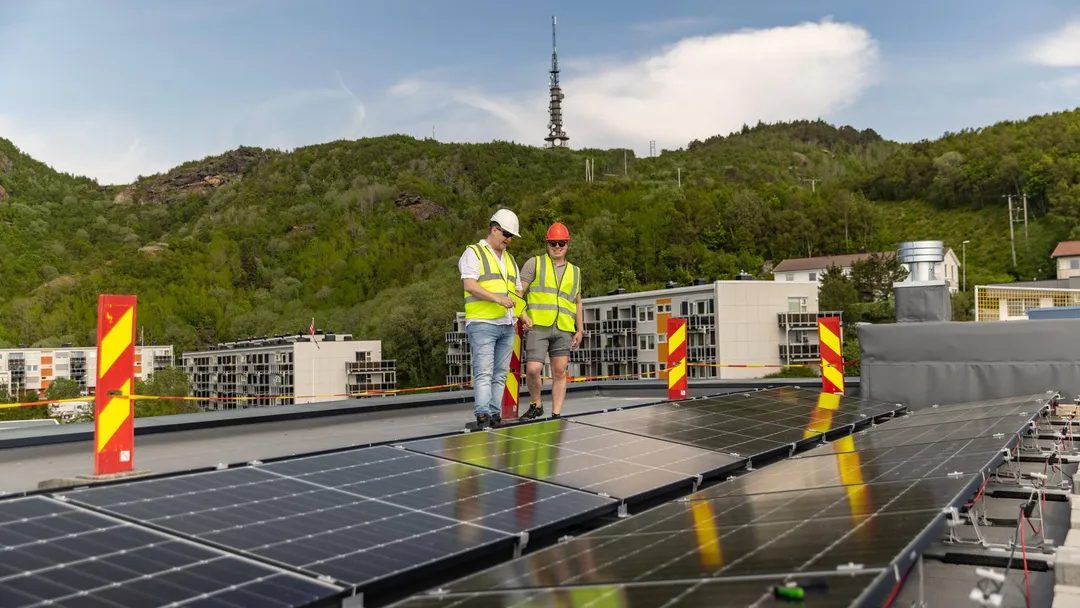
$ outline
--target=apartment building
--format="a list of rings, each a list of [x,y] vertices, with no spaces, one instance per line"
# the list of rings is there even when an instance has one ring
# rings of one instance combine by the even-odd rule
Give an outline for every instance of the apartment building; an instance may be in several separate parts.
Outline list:
[[[817,318],[824,316],[839,316],[840,312],[818,312],[817,283],[739,280],[708,283],[698,280],[691,286],[670,285],[665,289],[633,293],[616,290],[607,295],[583,299],[584,337],[581,347],[571,353],[570,375],[592,377],[609,376],[665,377],[667,350],[667,320],[672,317],[687,318],[687,357],[689,363],[716,364],[792,364],[818,361]],[[458,312],[452,331],[447,333],[448,383],[467,382],[471,379],[471,360],[464,330],[464,313]],[[777,370],[766,368],[730,368],[691,366],[688,371],[689,378],[746,378],[759,377]]]
[[[341,400],[360,392],[390,390],[396,387],[396,361],[382,359],[381,341],[353,340],[352,335],[316,332],[314,336],[300,335],[255,338],[220,344],[203,351],[185,352],[182,356],[183,366],[192,382],[192,396],[206,398],[197,402],[203,410],[219,410]],[[212,400],[212,398],[249,397],[243,400]]]
[[[65,345],[57,348],[28,348],[0,349],[0,387],[11,393],[33,390],[43,393],[56,379],[72,379],[78,382],[83,394],[91,395],[95,392],[97,373],[97,347],[73,347]],[[173,345],[135,345],[134,379],[143,380],[153,372],[173,365],[174,359]]]

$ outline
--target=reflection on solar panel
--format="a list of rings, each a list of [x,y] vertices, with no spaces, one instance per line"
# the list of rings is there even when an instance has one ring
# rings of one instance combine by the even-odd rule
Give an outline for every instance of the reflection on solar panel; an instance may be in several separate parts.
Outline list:
[[[0,501],[0,604],[6,608],[41,606],[84,608],[164,605],[169,604],[228,606],[302,606],[344,595],[340,588],[138,526],[41,497]]]
[[[978,404],[929,409],[905,419],[908,427],[893,432],[890,423],[823,445],[797,457],[695,493],[683,501],[662,506],[453,583],[433,595],[417,597],[401,604],[410,608],[441,606],[491,606],[502,598],[536,597],[541,606],[545,598],[582,596],[624,597],[650,589],[664,606],[698,605],[705,592],[721,604],[768,605],[772,595],[771,586],[798,583],[822,594],[806,600],[814,605],[878,605],[944,521],[944,508],[957,505],[974,494],[986,471],[1000,463],[1021,432],[1031,432],[1031,418],[1045,414],[1049,395],[1036,395],[997,404],[997,415]],[[734,593],[746,593],[746,599],[733,600],[718,594],[727,583]],[[974,421],[957,415],[958,410],[978,415]]]
[[[894,415],[904,408],[895,405],[793,387],[785,387],[670,403],[628,408],[622,410],[574,417],[576,421],[594,426],[687,444],[706,449],[733,454],[737,457],[765,456],[778,452],[791,452],[796,448],[828,438]]]
[[[314,575],[326,575],[354,587],[385,590],[425,566],[437,568],[502,550],[509,556],[517,535],[563,525],[616,508],[612,499],[388,447],[374,447],[283,461],[272,464],[164,478],[67,492],[67,499],[147,524]]]
[[[403,447],[416,451],[624,499],[647,495],[683,484],[689,485],[699,477],[716,477],[743,465],[736,457],[677,443],[556,419],[542,422],[512,426],[489,431],[407,442]]]

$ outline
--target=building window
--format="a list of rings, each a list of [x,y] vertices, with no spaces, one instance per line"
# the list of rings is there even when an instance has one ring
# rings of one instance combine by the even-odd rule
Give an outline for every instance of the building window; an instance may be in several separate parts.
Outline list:
[[[794,281],[794,274],[792,273],[787,273],[785,276],[786,281]]]
[[[808,276],[810,281],[816,281],[817,279],[817,273],[815,272],[810,272]]]
[[[655,320],[654,313],[654,307],[651,305],[644,305],[638,308],[638,317],[639,322],[651,322]]]
[[[656,335],[656,339],[657,343],[662,344],[666,343],[666,334],[664,333],[659,333]]]
[[[646,351],[650,351],[655,350],[655,336],[652,334],[643,334],[639,336],[639,350]]]
[[[1080,269],[1080,259],[1074,258],[1069,260],[1069,268],[1072,269]]]
[[[788,312],[796,313],[807,312],[807,297],[788,297]]]

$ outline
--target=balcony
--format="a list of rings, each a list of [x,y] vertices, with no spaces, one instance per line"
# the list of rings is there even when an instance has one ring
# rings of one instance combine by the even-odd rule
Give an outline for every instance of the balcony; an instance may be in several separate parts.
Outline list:
[[[714,346],[690,346],[687,350],[687,357],[688,361],[697,362],[706,362],[715,361],[717,356],[716,347]]]
[[[601,360],[605,362],[636,362],[638,352],[636,347],[614,347],[603,349],[601,355]]]
[[[778,324],[781,329],[817,329],[818,318],[841,317],[841,312],[830,311],[817,313],[807,312],[784,312],[778,313]]]
[[[452,343],[462,343],[467,342],[466,332],[462,331],[456,331],[452,332],[447,332],[445,335],[445,342],[449,344]]]
[[[396,371],[396,360],[381,360],[383,361],[346,362],[346,369],[347,373],[388,372]]]
[[[689,316],[687,319],[687,329],[691,331],[705,331],[709,329],[715,328],[715,314],[707,314],[701,315],[695,314]]]
[[[807,362],[817,362],[820,358],[820,352],[818,343],[806,344],[792,344],[788,345],[784,344],[779,345],[779,356],[782,363]]]
[[[601,322],[601,333],[632,333],[636,332],[637,326],[637,318],[631,318],[629,319],[618,319],[606,320]]]

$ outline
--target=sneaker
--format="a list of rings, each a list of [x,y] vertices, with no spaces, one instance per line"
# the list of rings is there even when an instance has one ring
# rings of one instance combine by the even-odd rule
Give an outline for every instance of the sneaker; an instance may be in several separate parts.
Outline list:
[[[480,414],[476,416],[477,425],[478,431],[488,427],[491,422],[490,417],[486,414]]]
[[[559,413],[554,413],[554,411],[551,415],[551,419],[557,419],[561,418],[561,414]]]
[[[500,426],[502,422],[501,415],[497,413],[490,416],[491,423],[490,421],[490,426],[493,428]]]
[[[524,420],[528,420],[532,419],[537,418],[543,415],[543,409],[542,405],[538,405],[534,402],[530,402],[528,410],[520,417]]]

